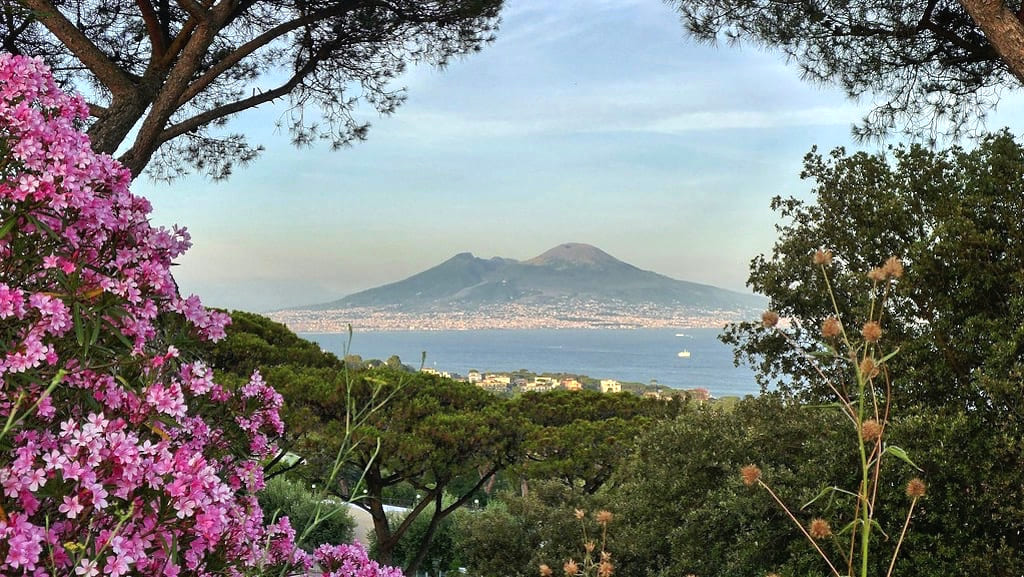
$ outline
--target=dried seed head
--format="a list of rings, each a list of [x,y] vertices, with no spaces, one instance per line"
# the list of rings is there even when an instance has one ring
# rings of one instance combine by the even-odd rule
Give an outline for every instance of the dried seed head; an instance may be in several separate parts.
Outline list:
[[[593,552],[596,547],[596,544],[592,541],[587,541],[584,545],[585,550],[589,554]]]
[[[808,532],[813,539],[823,539],[831,536],[831,529],[828,522],[825,519],[817,518],[811,521]]]
[[[887,279],[886,271],[882,267],[878,267],[870,270],[867,274],[868,278],[876,282],[881,282]]]
[[[611,559],[611,553],[606,551],[601,551],[600,556],[601,561],[610,561]]]
[[[882,329],[878,322],[874,321],[870,321],[863,326],[861,333],[867,342],[876,342],[882,337]]]
[[[813,259],[814,264],[826,266],[831,264],[833,256],[831,251],[819,249],[815,253]]]
[[[614,516],[610,511],[604,510],[599,510],[595,515],[597,522],[602,525],[607,525],[612,522]]]
[[[906,494],[910,497],[915,498],[919,498],[925,495],[926,491],[926,485],[920,478],[913,478],[908,483],[906,489]]]
[[[598,577],[611,577],[614,571],[614,568],[611,562],[607,561],[603,561],[599,563],[598,570]]]
[[[892,256],[887,260],[883,266],[883,269],[890,278],[898,279],[902,277],[904,272],[904,267],[902,262],[897,256]]]
[[[761,470],[756,465],[750,464],[749,465],[742,467],[740,473],[744,484],[748,486],[754,485],[759,479],[761,475]]]
[[[835,316],[830,316],[823,321],[822,326],[822,335],[827,339],[838,337],[842,332],[842,327],[840,322]]]
[[[861,425],[861,432],[862,438],[866,441],[875,441],[882,435],[882,427],[880,423],[873,419],[867,419]]]
[[[575,518],[578,520],[583,520],[585,517],[585,511],[581,509],[575,509],[574,514]]]
[[[563,569],[566,575],[570,575],[570,576],[579,574],[579,566],[574,560],[570,559],[563,565]]]
[[[779,316],[777,312],[769,310],[770,311],[765,311],[762,315],[762,324],[764,328],[771,328],[776,326],[779,320]]]
[[[866,357],[859,363],[859,370],[865,379],[869,379],[873,378],[879,374],[879,367],[872,357]]]
[[[541,564],[539,567],[539,573],[541,577],[552,577],[553,573],[552,569],[546,564]]]

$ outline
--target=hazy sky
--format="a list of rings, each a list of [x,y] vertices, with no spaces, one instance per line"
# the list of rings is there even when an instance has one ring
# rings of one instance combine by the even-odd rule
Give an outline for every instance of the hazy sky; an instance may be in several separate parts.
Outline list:
[[[247,111],[232,126],[268,148],[255,163],[221,184],[196,178],[165,185],[139,180],[133,188],[154,202],[156,224],[182,224],[190,230],[195,247],[181,260],[175,275],[183,291],[199,294],[208,305],[259,311],[326,301],[415,274],[460,252],[527,259],[563,242],[588,242],[631,264],[677,278],[743,290],[751,257],[770,250],[775,236],[769,201],[773,195],[807,195],[810,185],[798,179],[802,156],[816,143],[823,149],[852,144],[849,129],[868,107],[848,101],[839,90],[808,85],[780,56],[754,48],[698,45],[685,36],[675,12],[658,0],[507,0],[497,40],[479,53],[453,62],[443,72],[426,66],[410,70],[399,82],[408,88],[408,101],[391,117],[373,117],[368,141],[334,153],[324,146],[298,150],[272,128],[284,108]]]

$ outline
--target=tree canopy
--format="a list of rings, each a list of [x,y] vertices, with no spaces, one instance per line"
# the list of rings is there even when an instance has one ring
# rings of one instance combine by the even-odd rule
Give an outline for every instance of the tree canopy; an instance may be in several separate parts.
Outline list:
[[[860,327],[871,282],[863,273],[895,254],[904,261],[905,271],[888,298],[882,339],[887,349],[899,351],[889,362],[893,379],[893,440],[913,454],[931,488],[919,522],[913,526],[909,551],[918,546],[939,554],[915,560],[917,574],[988,573],[1011,576],[1022,571],[1019,528],[1024,524],[1024,489],[1016,471],[1024,456],[1019,440],[1024,429],[1024,392],[1019,385],[1024,366],[1024,231],[1019,214],[1024,213],[1024,147],[1006,132],[986,136],[972,151],[957,147],[936,151],[919,146],[892,147],[888,154],[847,153],[840,148],[825,156],[814,151],[805,158],[804,176],[815,183],[813,200],[775,198],[771,204],[784,217],[773,253],[754,258],[749,282],[754,290],[770,297],[772,308],[793,321],[789,334],[808,351],[820,347],[821,326],[833,308],[810,256],[822,246],[834,252],[829,272],[844,327]],[[833,400],[823,379],[791,343],[755,324],[731,326],[725,339],[738,347],[736,354],[754,364],[763,385],[774,385],[783,396],[816,403]]]
[[[530,483],[539,480],[553,480],[561,482],[568,488],[588,495],[597,492],[611,477],[618,466],[631,451],[635,439],[656,420],[673,418],[683,412],[683,404],[678,398],[668,401],[640,397],[631,393],[608,394],[587,390],[577,391],[555,391],[523,394],[511,403],[511,407],[523,418],[526,431],[522,460],[512,471]]]
[[[352,455],[349,464],[353,470],[364,472],[365,497],[355,503],[373,517],[377,551],[381,559],[390,562],[392,550],[418,516],[423,513],[430,519],[418,545],[418,553],[404,568],[413,574],[425,558],[438,525],[454,511],[468,503],[497,473],[519,460],[524,425],[504,407],[505,401],[473,385],[422,373],[403,377],[385,366],[358,374],[353,397],[357,405],[379,384],[393,397],[357,432],[356,439],[362,439],[361,449]],[[416,489],[418,497],[403,520],[394,526],[383,508],[385,490],[405,483]],[[379,441],[379,451],[375,450],[374,441]]]
[[[1002,0],[929,0],[922,2],[907,0],[669,0],[679,12],[686,29],[699,41],[714,42],[720,39],[751,42],[780,50],[799,66],[804,78],[812,82],[839,85],[851,97],[871,96],[875,106],[854,133],[861,137],[876,137],[896,129],[919,135],[958,135],[971,130],[997,102],[1000,88],[1019,88],[1024,79],[1024,30],[1018,9]]]
[[[450,57],[480,49],[492,37],[502,0],[220,0],[201,2],[194,0],[4,0],[0,5],[0,47],[11,53],[42,57],[53,69],[60,82],[90,95],[92,122],[88,132],[95,151],[112,154],[127,146],[119,159],[137,177],[147,166],[154,177],[170,179],[194,170],[218,179],[228,177],[234,165],[252,160],[261,150],[240,134],[225,133],[221,127],[235,114],[280,99],[287,100],[290,109],[281,119],[296,145],[326,139],[336,148],[367,137],[368,124],[357,117],[356,108],[365,104],[388,115],[404,100],[404,90],[391,84],[410,62],[445,63]]]
[[[753,258],[749,283],[754,290],[771,298],[771,305],[781,316],[794,318],[797,338],[810,346],[832,307],[809,256],[819,247],[829,248],[837,255],[830,271],[845,325],[858,326],[854,311],[864,311],[870,282],[864,273],[894,255],[903,259],[906,271],[891,299],[886,325],[886,342],[901,351],[892,361],[899,378],[901,403],[1015,414],[1022,405],[1020,391],[1006,382],[1024,360],[1020,327],[1024,311],[1022,265],[1024,261],[1024,232],[1019,221],[1024,209],[1024,148],[1005,132],[987,136],[973,151],[955,147],[935,152],[920,146],[893,147],[889,153],[847,155],[841,147],[824,156],[815,151],[805,157],[803,177],[814,181],[814,202],[777,197],[771,203],[783,219],[772,255]],[[739,352],[758,364],[760,380],[819,401],[829,395],[799,353],[772,333],[748,324],[731,327],[729,341],[740,345]]]
[[[434,535],[448,515],[470,502],[497,473],[520,459],[526,423],[506,407],[507,402],[473,385],[419,372],[409,372],[382,364],[372,367],[352,365],[300,338],[280,324],[252,313],[234,312],[226,339],[211,347],[206,356],[225,379],[237,380],[257,369],[285,398],[282,414],[289,432],[285,447],[302,456],[304,465],[293,472],[310,484],[322,486],[334,479],[329,491],[368,511],[374,522],[375,550],[380,558],[391,564],[395,550],[415,522],[425,523],[402,546],[401,553],[411,574],[427,558]],[[392,519],[385,508],[388,495],[399,489],[418,496],[403,519]],[[344,457],[339,476],[333,475],[339,453]],[[348,451],[341,449],[345,442],[352,443]]]

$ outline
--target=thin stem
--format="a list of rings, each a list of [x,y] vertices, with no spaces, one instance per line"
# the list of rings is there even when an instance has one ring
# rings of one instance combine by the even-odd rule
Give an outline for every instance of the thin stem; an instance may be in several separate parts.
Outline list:
[[[861,460],[861,469],[862,477],[859,492],[860,496],[858,502],[863,529],[861,535],[861,577],[867,577],[871,526],[870,522],[872,513],[869,501],[870,486],[869,482],[870,468],[863,433],[862,424],[864,423],[866,398],[865,391],[868,381],[858,365],[855,370],[858,388],[858,409],[857,428],[858,448]],[[867,353],[867,348],[865,348],[865,356]]]
[[[875,466],[875,474],[874,485],[871,500],[872,510],[876,502],[879,483],[882,450],[881,443],[885,436],[891,403],[891,383],[888,371],[884,365],[882,369],[886,386],[886,392],[885,396],[886,400],[884,413],[880,421],[881,429],[877,443],[877,449],[878,453],[877,462]]]
[[[889,293],[889,289],[891,285],[891,281],[887,281],[883,290],[882,297],[879,303],[879,317],[877,321],[880,325],[884,316],[885,308],[884,306],[887,299]]]
[[[843,405],[844,413],[856,426],[856,413],[852,405],[847,399],[846,395],[843,395],[833,384],[830,379],[826,376],[817,362],[814,358],[800,347],[792,338],[792,337],[780,329],[776,328],[776,331],[785,338],[790,345],[797,350],[803,352],[804,356],[810,360],[811,365],[818,374],[837,397],[838,401]]]
[[[878,304],[877,300],[873,296],[870,303],[869,310],[868,321],[873,320],[875,309],[876,304]],[[878,281],[873,281],[872,292],[872,296],[877,292]]]
[[[837,319],[841,319],[840,312],[835,297],[834,292],[828,277],[827,270],[824,264],[818,266],[820,266],[827,290],[829,296],[832,304],[833,310]],[[844,342],[848,348],[852,348],[846,333],[844,324],[840,321],[840,328]]]
[[[767,491],[800,530],[828,565],[836,577],[842,577],[831,561],[819,546],[816,541],[812,538],[803,526],[795,517],[784,503],[767,484],[760,479],[757,479],[758,484]]]
[[[890,563],[886,577],[891,577],[900,548],[907,532],[913,511],[919,497],[914,497],[908,510],[908,513],[898,541],[896,545],[894,553]]]
[[[847,559],[847,575],[853,575],[853,570],[854,556],[856,543],[857,527],[857,523],[855,522],[851,524],[851,532],[849,553]],[[859,502],[857,506],[859,507]]]

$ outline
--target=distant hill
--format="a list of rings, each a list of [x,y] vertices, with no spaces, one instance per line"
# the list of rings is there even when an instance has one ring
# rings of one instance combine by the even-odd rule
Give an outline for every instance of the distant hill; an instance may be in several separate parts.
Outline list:
[[[759,296],[735,292],[708,285],[673,279],[626,263],[593,246],[579,243],[565,243],[557,246],[532,259],[521,261],[504,258],[481,259],[469,253],[461,253],[436,266],[401,281],[356,293],[332,302],[298,308],[294,310],[324,310],[360,307],[376,307],[413,312],[435,310],[472,310],[496,304],[546,305],[576,301],[607,303],[609,307],[625,305],[644,305],[705,310],[749,310],[763,307],[766,300]]]

